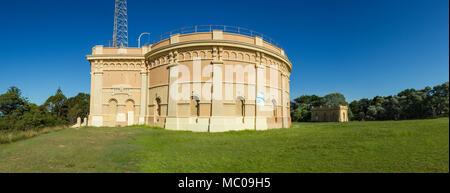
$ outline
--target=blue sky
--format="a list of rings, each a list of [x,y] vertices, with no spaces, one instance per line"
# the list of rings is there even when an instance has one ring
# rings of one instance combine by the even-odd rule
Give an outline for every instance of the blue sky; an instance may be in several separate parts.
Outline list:
[[[407,0],[351,0],[263,1],[240,0],[214,1],[180,1],[128,0],[130,46],[137,46],[137,37],[142,32],[150,32],[155,35],[185,26],[215,24],[245,27],[262,33],[271,37],[282,45],[294,66],[291,76],[291,98],[306,94],[323,95],[334,92],[344,93],[348,101],[369,97],[391,95],[407,88],[420,89],[428,85],[433,86],[449,80],[449,0],[429,0],[425,1]],[[73,96],[80,92],[90,93],[90,67],[84,56],[90,53],[92,47],[112,39],[114,8],[114,0],[16,0],[2,2],[0,13],[2,47],[0,51],[0,93],[4,93],[9,86],[18,86],[31,102],[41,104],[60,87],[67,96]]]

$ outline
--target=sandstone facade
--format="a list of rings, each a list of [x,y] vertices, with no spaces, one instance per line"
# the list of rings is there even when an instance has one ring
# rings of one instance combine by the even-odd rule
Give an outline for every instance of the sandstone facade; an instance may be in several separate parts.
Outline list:
[[[312,121],[317,122],[347,122],[349,121],[348,116],[348,106],[323,106],[319,107],[312,107],[311,110],[311,117]]]
[[[261,130],[290,127],[291,123],[290,115],[289,78],[293,66],[286,55],[284,50],[264,41],[261,37],[254,37],[214,30],[215,31],[186,34],[176,34],[155,44],[139,48],[110,48],[102,46],[95,46],[91,55],[86,56],[92,66],[91,77],[91,101],[89,121],[89,126],[108,126],[147,125],[163,127],[170,130],[188,130],[202,132],[219,132],[233,130]]]

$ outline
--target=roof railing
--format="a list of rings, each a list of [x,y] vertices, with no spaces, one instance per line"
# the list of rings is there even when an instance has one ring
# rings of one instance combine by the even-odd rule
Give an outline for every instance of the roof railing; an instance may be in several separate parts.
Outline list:
[[[162,34],[153,41],[153,45],[161,41],[168,39],[173,35],[178,34],[182,35],[187,34],[206,32],[212,32],[215,30],[222,30],[223,32],[230,33],[238,34],[247,36],[252,37],[252,38],[256,36],[261,37],[264,41],[273,45],[279,48],[282,48],[278,43],[271,38],[261,33],[245,28],[232,26],[218,25],[196,25],[192,26],[186,27],[170,31],[166,33]]]

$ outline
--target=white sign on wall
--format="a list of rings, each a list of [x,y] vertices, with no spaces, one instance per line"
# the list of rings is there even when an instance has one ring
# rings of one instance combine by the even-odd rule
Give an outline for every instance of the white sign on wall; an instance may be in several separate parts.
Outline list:
[[[126,122],[126,114],[124,113],[118,113],[117,115],[116,122]]]
[[[130,126],[134,124],[134,111],[129,111],[128,114],[128,125]]]
[[[93,116],[92,125],[92,126],[99,127],[103,126],[103,117],[101,116]]]

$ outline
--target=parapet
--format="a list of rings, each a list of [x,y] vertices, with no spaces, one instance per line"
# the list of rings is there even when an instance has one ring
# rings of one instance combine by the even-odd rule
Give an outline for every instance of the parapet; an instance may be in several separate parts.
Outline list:
[[[144,55],[148,52],[150,51],[151,47],[149,46],[145,46],[141,48],[123,47],[105,47],[102,45],[98,45],[92,48],[92,56],[99,55]]]

